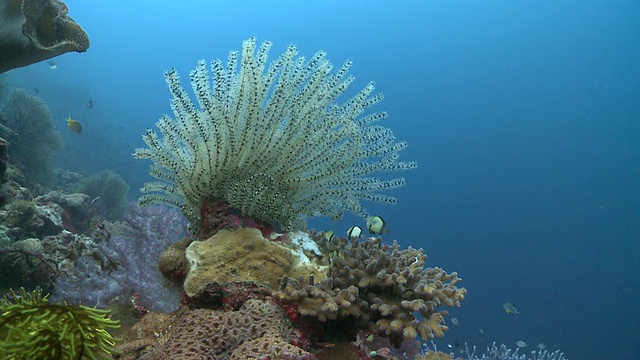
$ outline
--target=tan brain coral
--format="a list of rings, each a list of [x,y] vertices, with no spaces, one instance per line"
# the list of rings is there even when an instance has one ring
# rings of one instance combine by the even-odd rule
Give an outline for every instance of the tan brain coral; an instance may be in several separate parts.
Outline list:
[[[288,325],[284,310],[269,301],[249,300],[237,311],[226,312],[217,310],[199,309],[187,312],[183,314],[167,315],[151,313],[124,335],[124,342],[118,347],[123,353],[122,358],[131,359],[144,355],[144,359],[151,360],[219,359],[260,359],[278,356],[295,356],[302,358],[309,353],[288,343]]]
[[[206,241],[196,241],[190,244],[186,251],[186,256],[190,269],[184,284],[184,288],[187,295],[194,296],[205,286],[212,283],[223,284],[233,282],[244,282],[248,281],[265,286],[273,290],[277,290],[282,278],[303,276],[307,277],[312,274],[320,279],[326,278],[320,268],[312,263],[302,262],[298,254],[291,249],[275,242],[265,239],[258,229],[241,228],[237,230],[221,230]]]

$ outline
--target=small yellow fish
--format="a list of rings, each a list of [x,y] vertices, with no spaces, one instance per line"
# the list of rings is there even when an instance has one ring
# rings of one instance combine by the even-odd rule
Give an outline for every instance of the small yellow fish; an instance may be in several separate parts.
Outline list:
[[[81,123],[68,117],[66,120],[67,124],[68,127],[74,132],[80,134],[82,131],[82,127]]]
[[[333,231],[331,230],[324,232],[324,237],[327,242],[330,242],[335,241],[335,236]]]
[[[513,304],[508,302],[503,304],[503,308],[506,313],[512,315],[519,314],[518,308]]]
[[[383,233],[387,233],[390,231],[386,228],[385,221],[379,216],[372,216],[368,218],[367,217],[366,224],[367,228],[370,234],[376,234],[378,235]]]

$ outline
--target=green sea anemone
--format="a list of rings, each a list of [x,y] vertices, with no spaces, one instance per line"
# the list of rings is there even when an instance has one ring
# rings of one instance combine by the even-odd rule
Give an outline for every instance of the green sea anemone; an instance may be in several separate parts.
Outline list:
[[[5,359],[110,359],[116,341],[106,329],[119,327],[119,322],[109,319],[110,311],[82,306],[73,306],[66,304],[50,304],[47,295],[43,296],[42,291],[26,292],[23,287],[19,293],[12,291],[0,301],[0,351]]]

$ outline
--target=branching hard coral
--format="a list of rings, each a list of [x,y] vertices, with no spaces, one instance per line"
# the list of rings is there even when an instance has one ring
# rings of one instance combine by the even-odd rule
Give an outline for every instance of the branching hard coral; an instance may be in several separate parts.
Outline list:
[[[4,359],[111,359],[111,355],[115,342],[112,336],[106,329],[119,328],[119,323],[108,318],[109,311],[81,306],[73,306],[49,303],[48,296],[43,296],[40,290],[29,294],[24,289],[19,293],[12,292],[0,302],[0,347]]]
[[[47,106],[38,98],[21,89],[14,89],[9,94],[4,104],[4,116],[0,118],[0,137],[4,137],[10,143],[9,152],[13,164],[19,165],[29,180],[38,182],[46,186],[56,180],[50,162],[51,158],[57,150],[61,149],[63,145],[61,136],[53,125],[52,116]]]
[[[176,120],[164,115],[157,124],[163,138],[150,128],[143,137],[148,148],[136,149],[135,158],[153,160],[150,174],[161,181],[147,183],[142,190],[141,204],[166,203],[179,207],[195,228],[200,227],[199,210],[204,202],[225,201],[245,215],[267,223],[276,222],[286,227],[298,227],[305,217],[321,215],[339,219],[345,210],[361,216],[368,215],[360,201],[394,204],[396,199],[380,192],[404,186],[404,178],[386,180],[371,176],[379,173],[416,168],[415,162],[398,162],[399,154],[408,144],[397,142],[391,130],[374,124],[387,117],[385,112],[364,113],[383,99],[382,94],[374,94],[374,86],[371,82],[354,96],[342,103],[335,102],[355,79],[347,74],[352,62],[346,62],[334,72],[324,52],[319,52],[309,59],[299,56],[294,45],[267,66],[267,56],[271,43],[265,41],[258,47],[255,38],[244,41],[241,54],[231,51],[226,66],[218,59],[211,63],[211,77],[203,60],[189,75],[198,106],[194,104],[181,84],[176,69],[164,74],[173,98],[171,105]]]
[[[467,360],[568,360],[560,350],[552,351],[554,352],[541,349],[531,352],[531,357],[524,354],[520,355],[519,352],[520,348],[516,348],[515,350],[510,349],[504,344],[497,346],[495,342],[489,347],[487,347],[486,352],[478,356],[475,355],[476,351],[476,347],[474,346],[472,351],[470,351],[468,345],[465,343],[463,354],[467,356]]]
[[[392,246],[382,244],[380,238],[370,238],[361,242],[357,240],[351,242],[332,259],[332,265],[327,279],[317,282],[312,279],[284,280],[278,297],[283,301],[297,303],[300,313],[304,316],[314,317],[322,321],[333,320],[350,316],[363,319],[375,325],[379,333],[399,340],[419,337],[425,340],[443,336],[446,329],[443,317],[448,312],[437,309],[443,305],[448,307],[459,306],[466,294],[466,289],[454,286],[461,280],[455,272],[450,274],[439,268],[423,268],[427,257],[422,251],[411,248],[401,250],[396,241]],[[421,318],[413,314],[419,313]]]

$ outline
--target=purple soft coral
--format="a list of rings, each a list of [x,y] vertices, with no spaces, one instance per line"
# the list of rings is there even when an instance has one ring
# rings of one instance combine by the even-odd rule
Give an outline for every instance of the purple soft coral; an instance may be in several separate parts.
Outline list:
[[[113,235],[108,242],[101,242],[98,246],[110,264],[101,263],[91,258],[84,257],[76,260],[75,276],[64,276],[58,279],[52,297],[70,303],[82,303],[88,306],[102,306],[118,299],[122,301],[136,297],[136,304],[150,310],[170,312],[179,306],[181,291],[178,286],[163,278],[157,267],[158,258],[163,251],[174,242],[185,236],[186,223],[182,215],[176,210],[159,205],[141,208],[133,204],[124,219],[132,231],[126,235]]]

